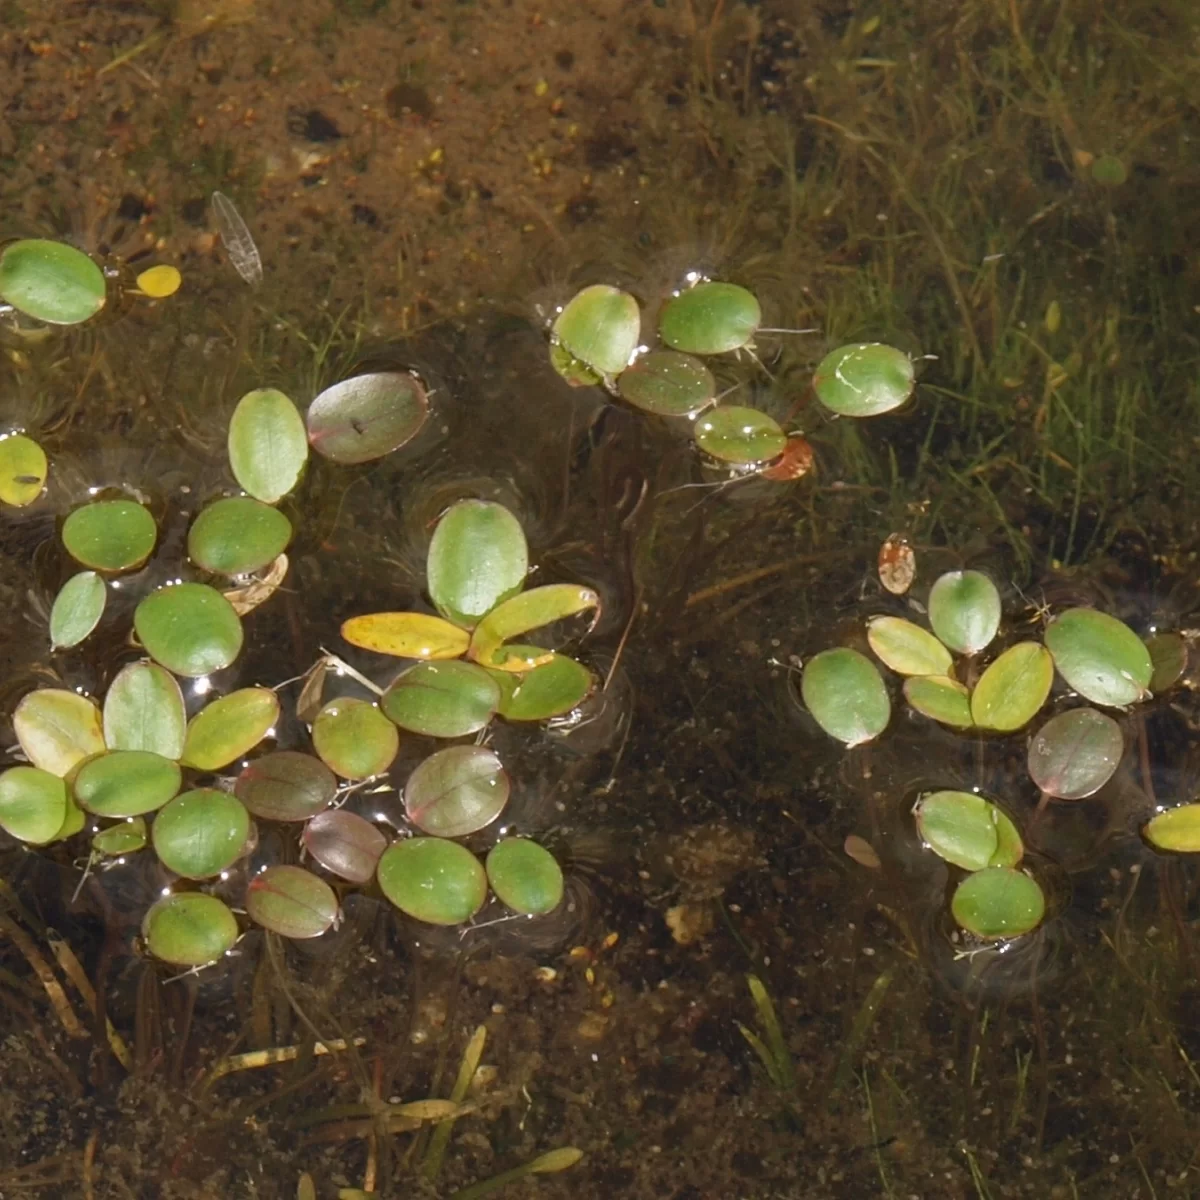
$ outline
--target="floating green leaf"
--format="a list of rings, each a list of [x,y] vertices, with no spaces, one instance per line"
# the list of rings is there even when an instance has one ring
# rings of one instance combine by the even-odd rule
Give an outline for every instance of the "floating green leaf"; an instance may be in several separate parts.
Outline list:
[[[261,388],[249,392],[240,399],[230,419],[227,442],[230,465],[237,482],[250,496],[267,504],[275,504],[295,487],[307,460],[308,439],[304,421],[292,400],[282,392],[271,388]]]
[[[693,354],[712,355],[738,350],[750,345],[761,322],[761,309],[755,296],[745,288],[725,282],[703,281],[682,291],[664,304],[659,315],[659,334],[664,343],[676,350]]]
[[[1158,695],[1170,689],[1181,679],[1187,667],[1189,658],[1187,642],[1178,633],[1163,633],[1153,635],[1146,640],[1146,645],[1153,667],[1153,671],[1149,687],[1153,695]]]
[[[1021,642],[1009,648],[990,664],[979,679],[971,696],[971,710],[974,723],[981,728],[1002,732],[1012,732],[1026,724],[1040,709],[1048,697],[1053,677],[1053,661],[1046,648],[1034,642]]]
[[[971,871],[997,866],[1015,866],[1023,856],[1022,841],[1012,821],[993,803],[974,793],[951,790],[941,790],[922,795],[913,810],[921,837],[938,856],[955,865]]]
[[[165,896],[154,903],[146,913],[142,923],[142,937],[150,953],[164,962],[183,967],[199,967],[218,960],[234,945],[238,936],[238,923],[230,910],[219,898],[198,892],[189,892]]]
[[[15,507],[24,507],[34,502],[42,493],[48,473],[48,464],[46,456],[40,445],[25,435],[19,434],[11,434],[0,437],[0,501]]]
[[[1077,607],[1066,611],[1053,618],[1046,627],[1044,639],[1059,672],[1070,687],[1092,703],[1123,708],[1147,697],[1153,669],[1149,651],[1133,630],[1115,618],[1091,608]]]
[[[1002,612],[999,592],[990,578],[978,570],[946,572],[936,580],[930,592],[928,611],[931,627],[939,639],[953,651],[966,655],[977,654],[991,643],[998,630]]]
[[[786,447],[787,437],[776,421],[765,413],[749,407],[734,405],[722,405],[711,410],[696,420],[694,428],[694,440],[700,449],[715,459],[739,465],[746,465],[766,462],[779,456]]]
[[[424,425],[429,407],[425,390],[414,376],[401,372],[385,372],[355,376],[327,388],[314,399],[307,413],[308,438],[312,448],[330,460],[343,464],[358,464],[378,458],[397,449],[412,439]]]
[[[616,376],[627,367],[638,344],[640,333],[640,314],[636,300],[628,294],[608,285],[593,285],[578,292],[561,311],[553,324],[553,335],[556,341],[576,359],[601,376]]]
[[[384,773],[393,762],[398,752],[399,736],[396,725],[373,704],[357,698],[338,698],[327,703],[319,712],[312,726],[313,745],[320,758],[341,777],[351,780],[365,779]]]
[[[486,873],[492,888],[501,901],[514,911],[529,915],[537,915],[551,912],[561,903],[564,888],[562,871],[554,857],[540,845],[523,838],[506,838],[497,843],[486,858]]]
[[[380,699],[380,707],[385,715],[403,729],[433,737],[454,738],[477,732],[491,720],[500,703],[500,689],[488,672],[473,663],[452,660],[443,662],[420,662],[406,670],[393,682]]]
[[[250,497],[230,497],[215,501],[202,510],[189,530],[187,544],[188,556],[205,570],[230,576],[249,574],[274,561],[292,539],[292,526],[287,517],[277,509]]]
[[[143,505],[130,500],[107,500],[92,502],[77,509],[68,516],[62,528],[62,540],[69,554],[86,567],[111,572],[128,570],[141,565],[152,553],[157,537],[157,530],[153,517]]]
[[[839,647],[817,653],[804,667],[801,680],[802,699],[813,717],[825,732],[851,747],[870,741],[884,730],[890,717],[890,700],[881,675],[874,663],[864,655],[850,648]]]
[[[641,355],[619,375],[616,384],[621,398],[635,407],[655,415],[684,417],[693,415],[712,403],[716,394],[716,381],[704,363],[691,355],[669,350],[657,350]]]
[[[563,715],[576,709],[593,690],[597,680],[587,668],[568,656],[555,653],[548,660],[523,673],[494,670],[488,671],[500,687],[499,713],[508,721],[540,721]],[[538,647],[510,645],[509,649],[518,656],[536,657],[541,651]]]
[[[16,839],[33,844],[44,844],[55,840],[66,818],[68,806],[68,793],[63,779],[43,769],[27,766],[14,766],[0,774],[0,828]]]
[[[944,675],[906,678],[903,687],[905,698],[912,708],[926,716],[943,724],[958,728],[968,728],[973,725],[969,690],[962,684]]]
[[[268,688],[251,687],[237,690],[213,701],[195,715],[188,724],[183,752],[181,759],[184,765],[205,771],[219,770],[254,748],[267,734],[278,719],[280,710],[277,695]]]
[[[905,353],[879,342],[844,345],[828,354],[817,367],[813,379],[814,392],[821,403],[834,412],[844,416],[863,418],[887,413],[899,407],[911,396],[915,382],[913,362]]]
[[[101,727],[100,711],[90,699],[68,690],[45,688],[26,694],[18,704],[12,719],[18,741],[25,755],[33,765],[60,777],[66,777],[80,762],[105,750]]]
[[[1031,740],[1028,752],[1028,770],[1035,784],[1048,795],[1065,800],[1075,800],[1090,796],[1106,784],[1116,771],[1124,750],[1124,738],[1119,725],[1110,717],[1089,708],[1078,708],[1058,714],[1045,723]]]
[[[297,939],[317,937],[334,925],[339,916],[339,907],[336,895],[328,884],[308,870],[293,865],[279,865],[268,868],[251,879],[246,891],[246,911],[250,918],[263,927],[286,937]]]
[[[69,325],[84,322],[93,316],[103,307],[106,297],[106,283],[102,272],[95,262],[81,251],[63,243],[42,239],[25,239],[10,243],[0,254],[0,299],[23,313],[50,324]]]
[[[948,649],[932,634],[908,620],[891,616],[879,616],[868,620],[867,637],[872,650],[888,667],[900,674],[908,676],[947,676],[954,662]]]
[[[1044,917],[1045,901],[1041,888],[1031,877],[1014,868],[997,866],[978,871],[970,875],[958,885],[951,902],[953,916],[960,926],[979,937],[987,939],[1005,939],[1018,936],[1035,928]]]
[[[69,839],[82,831],[87,821],[87,816],[75,800],[69,788],[67,795],[67,808],[63,823],[56,834],[54,840],[59,841]]]
[[[128,819],[99,831],[93,836],[92,845],[94,853],[110,857],[117,857],[137,853],[148,844],[148,833],[146,823],[142,816]]]
[[[497,503],[471,499],[455,503],[438,522],[427,554],[427,582],[430,596],[441,615],[455,624],[470,629],[498,604],[521,591],[528,569],[528,554],[525,536],[517,519],[508,509]]]
[[[467,652],[470,658],[486,666],[504,670],[525,671],[550,660],[550,651],[532,657],[505,647],[503,655],[497,655],[504,642],[535,629],[594,608],[593,624],[600,615],[600,598],[598,593],[587,587],[571,584],[551,584],[525,591],[498,605],[474,629]]]
[[[105,696],[103,710],[103,728],[106,745],[111,750],[149,751],[177,761],[183,754],[186,725],[185,705],[178,683],[163,667],[147,662],[135,662],[125,666],[112,681]]]
[[[404,800],[407,816],[421,831],[441,837],[460,837],[479,831],[496,819],[507,802],[510,790],[509,778],[496,753],[482,746],[454,746],[434,753],[413,770],[404,788]]]
[[[1092,179],[1097,183],[1106,187],[1117,187],[1125,183],[1128,177],[1128,170],[1124,162],[1117,156],[1113,154],[1101,154],[1092,161],[1091,168]]]
[[[487,891],[487,878],[483,867],[469,851],[457,843],[436,837],[418,837],[394,843],[385,851],[378,865],[377,876],[384,895],[399,909],[415,919],[438,925],[457,925],[467,921],[482,907]]]
[[[242,646],[244,636],[241,622],[230,603],[215,589],[202,584],[182,583],[157,589],[139,603],[134,614],[135,632],[151,657],[176,674],[185,677],[202,677],[229,666],[236,658]]]
[[[317,758],[301,752],[286,750],[262,755],[246,765],[237,778],[233,792],[254,817],[278,821],[304,821],[326,809],[337,793],[337,781],[330,769]]]
[[[466,652],[470,641],[468,632],[439,617],[415,612],[381,612],[351,618],[342,624],[341,634],[345,641],[359,648],[398,657],[437,660],[457,658]]]
[[[83,641],[94,629],[101,618],[106,604],[107,592],[103,579],[94,571],[85,571],[72,576],[61,588],[52,605],[49,624],[52,649],[57,650],[73,647]]]
[[[176,762],[155,753],[136,750],[118,750],[101,754],[85,762],[80,768],[74,780],[74,796],[84,808],[97,815],[107,817],[133,817],[154,811],[162,807],[178,793],[182,780],[180,768]]]
[[[1182,853],[1200,853],[1200,803],[1188,803],[1160,813],[1143,827],[1143,835],[1156,849]]]
[[[305,847],[314,860],[334,875],[354,883],[367,883],[374,875],[380,859],[387,846],[387,839],[379,829],[357,814],[341,809],[329,809],[317,815],[305,825],[302,838]]]
[[[155,853],[168,869],[186,878],[201,879],[217,876],[233,864],[246,849],[252,827],[248,812],[239,800],[225,792],[210,788],[200,788],[185,792],[168,802],[156,815],[152,829],[152,837]]]

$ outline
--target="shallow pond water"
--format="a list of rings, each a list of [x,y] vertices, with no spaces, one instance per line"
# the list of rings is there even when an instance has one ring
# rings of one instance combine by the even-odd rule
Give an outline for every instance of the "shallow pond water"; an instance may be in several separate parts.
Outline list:
[[[449,1196],[562,1146],[584,1152],[573,1167],[512,1182],[505,1194],[698,1200],[1192,1196],[1196,1188],[1198,877],[1192,857],[1156,854],[1138,833],[1152,807],[1196,799],[1195,673],[1123,720],[1127,750],[1114,780],[1089,802],[1043,804],[1025,769],[1026,740],[952,733],[898,706],[882,738],[845,751],[803,710],[796,665],[828,645],[863,644],[864,619],[884,612],[917,620],[935,577],[969,565],[1001,585],[1004,638],[1040,637],[1044,606],[1096,605],[1145,632],[1196,629],[1195,378],[1200,282],[1195,259],[1196,17],[1186,6],[936,3],[917,14],[824,5],[588,2],[580,5],[226,1],[212,6],[1,4],[0,236],[62,236],[112,268],[115,301],[74,332],[0,328],[0,424],[36,435],[52,460],[47,491],[32,507],[0,513],[0,722],[36,686],[100,693],[138,651],[122,636],[137,594],[183,573],[189,516],[233,483],[224,446],[232,406],[250,388],[279,387],[304,408],[323,387],[363,370],[412,369],[429,387],[432,419],[398,453],[355,468],[315,460],[286,510],[297,530],[285,585],[247,619],[247,647],[215,687],[276,686],[292,713],[302,675],[327,648],[381,685],[396,671],[337,637],[346,617],[422,604],[425,553],[437,515],[463,495],[500,501],[521,518],[538,582],[581,581],[602,597],[601,619],[573,648],[607,683],[573,726],[496,725],[489,738],[514,780],[506,823],[545,842],[564,864],[567,897],[553,915],[526,921],[486,908],[470,928],[437,929],[402,918],[374,888],[346,891],[340,928],[291,944],[252,929],[218,966],[182,976],[138,952],[138,925],[169,879],[147,855],[80,880],[86,844],[32,851],[0,841],[0,1194],[99,1198],[339,1196]],[[652,305],[691,269],[745,283],[765,307],[755,351],[722,361],[718,380],[812,441],[814,472],[790,483],[728,478],[699,461],[686,430],[567,386],[549,367],[545,319],[581,285],[610,281]],[[980,789],[1014,817],[1048,901],[1043,926],[998,948],[969,945],[947,911],[956,874],[920,843],[909,810],[934,788]],[[101,631],[78,649],[49,653],[48,607],[73,568],[57,536],[65,513],[105,487],[134,492],[158,521],[158,551],[117,593]],[[822,418],[810,396],[811,369],[834,344],[878,338],[914,355],[917,397],[902,412],[859,423]],[[207,205],[214,189],[235,199],[263,255],[264,281],[249,287],[224,257]],[[445,1150],[404,1103],[449,1096],[473,1032],[487,1043]],[[397,788],[435,743],[408,735],[388,780],[348,802],[387,831],[406,828]],[[912,599],[886,594],[875,573],[880,544],[898,532],[916,549]],[[252,871],[298,854],[281,826],[214,887],[237,906]],[[153,261],[179,265],[184,289],[157,303],[129,293],[132,273]],[[278,746],[306,744],[307,727],[292,714],[274,730]]]

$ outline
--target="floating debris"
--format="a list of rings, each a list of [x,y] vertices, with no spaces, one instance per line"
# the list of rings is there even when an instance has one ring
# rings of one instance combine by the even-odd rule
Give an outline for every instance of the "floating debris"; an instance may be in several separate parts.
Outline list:
[[[247,225],[231,200],[221,192],[214,191],[211,198],[213,217],[222,242],[236,271],[252,287],[262,282],[263,272],[260,254]]]

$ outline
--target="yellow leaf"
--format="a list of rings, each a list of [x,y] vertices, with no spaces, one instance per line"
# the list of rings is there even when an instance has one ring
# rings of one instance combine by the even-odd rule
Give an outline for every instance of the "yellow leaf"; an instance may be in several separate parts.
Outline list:
[[[135,282],[137,287],[143,294],[156,299],[166,298],[174,294],[181,286],[182,278],[178,269],[171,265],[161,264],[149,268],[137,275]]]
[[[470,639],[469,658],[486,666],[501,670],[524,672],[553,658],[550,652],[534,656],[513,653],[497,658],[505,641],[531,630],[589,609],[595,609],[594,624],[600,613],[600,597],[593,589],[573,584],[557,584],[534,588],[513,597],[494,608],[476,627]]]
[[[356,647],[398,657],[429,660],[458,658],[466,651],[470,640],[467,632],[441,618],[430,615],[410,612],[383,612],[354,617],[343,623],[341,631],[343,639]]]

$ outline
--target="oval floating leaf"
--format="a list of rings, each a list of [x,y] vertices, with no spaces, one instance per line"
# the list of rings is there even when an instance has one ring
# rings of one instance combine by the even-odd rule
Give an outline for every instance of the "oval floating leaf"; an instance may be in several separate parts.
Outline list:
[[[971,696],[971,710],[974,723],[981,728],[1002,732],[1012,732],[1026,724],[1040,709],[1048,697],[1053,677],[1053,661],[1045,647],[1033,642],[1021,642],[1007,649],[990,664],[979,679]]]
[[[184,765],[205,771],[219,770],[254,748],[269,732],[279,717],[280,708],[277,695],[269,689],[252,687],[237,690],[213,701],[195,715],[188,724],[183,752],[181,759]]]
[[[138,274],[135,279],[136,286],[144,294],[153,299],[163,299],[175,294],[182,284],[182,276],[177,268],[168,264],[159,264],[146,269]]]
[[[34,502],[42,493],[48,473],[48,464],[46,456],[40,445],[25,435],[12,434],[0,438],[0,501],[15,507],[24,507]]]
[[[139,603],[134,614],[135,631],[146,650],[154,659],[176,674],[185,677],[201,677],[223,669],[235,660],[242,646],[244,636],[241,622],[229,602],[215,589],[197,583],[183,583],[157,589]]]
[[[357,698],[339,698],[329,702],[319,712],[312,726],[313,745],[318,755],[337,775],[349,780],[361,780],[381,774],[389,768],[398,753],[399,737],[396,725],[373,704]]]
[[[1143,827],[1143,835],[1153,846],[1161,850],[1183,853],[1200,853],[1200,803],[1189,803],[1161,813]]]
[[[356,376],[327,388],[314,399],[307,413],[308,438],[312,448],[325,457],[341,464],[356,464],[376,459],[404,445],[419,432],[428,415],[428,400],[424,389],[417,379],[407,373],[387,372]]]
[[[948,649],[933,635],[910,621],[892,616],[881,616],[870,619],[867,624],[867,637],[872,650],[888,667],[900,674],[908,676],[947,676],[954,662]]]
[[[60,777],[38,767],[14,766],[0,773],[0,828],[16,839],[31,844],[44,844],[55,840],[67,817],[68,797],[66,784]]]
[[[386,690],[380,700],[382,712],[398,726],[409,731],[435,737],[450,738],[468,735],[482,729],[492,718],[500,703],[500,689],[488,672],[473,663],[452,660],[444,662],[421,662],[404,671]]]
[[[499,603],[518,593],[522,588],[529,566],[526,540],[518,520],[506,507],[496,503],[470,499],[453,504],[438,522],[427,554],[427,582],[430,596],[441,615],[455,624],[470,629]]]
[[[280,865],[268,868],[254,877],[247,887],[245,906],[248,916],[261,926],[285,937],[302,939],[318,937],[335,924],[340,913],[336,895],[327,883],[311,872],[297,866]]]
[[[304,821],[326,809],[337,793],[337,781],[330,769],[318,759],[310,755],[290,750],[266,754],[249,763],[240,773],[233,792],[254,817],[278,821]]]
[[[802,672],[801,687],[803,701],[813,717],[824,731],[851,747],[870,741],[884,730],[890,717],[890,700],[880,672],[866,656],[852,649],[841,647],[820,652],[807,662]]]
[[[238,935],[237,921],[230,909],[218,898],[199,892],[166,895],[151,906],[143,919],[141,933],[149,952],[164,962],[183,967],[199,967],[220,959],[236,942]]]
[[[679,293],[664,304],[659,316],[659,334],[664,343],[679,351],[696,354],[709,355],[737,350],[750,345],[761,322],[761,309],[755,296],[745,288],[725,282],[703,281]]]
[[[911,397],[915,383],[913,362],[906,354],[890,346],[879,343],[860,343],[841,347],[828,354],[817,367],[813,379],[814,392],[821,403],[835,413],[849,417],[862,418],[884,414],[897,408]]]
[[[244,575],[259,570],[275,560],[292,539],[292,526],[287,517],[275,508],[250,497],[231,497],[218,500],[203,509],[189,530],[187,544],[188,556],[205,570],[230,576]]]
[[[345,641],[359,648],[398,657],[437,660],[457,658],[467,651],[471,636],[464,630],[439,617],[414,612],[382,612],[353,617],[343,623],[341,633]]]
[[[1149,687],[1153,695],[1158,695],[1170,689],[1181,679],[1188,665],[1188,646],[1183,637],[1176,633],[1163,633],[1153,635],[1146,640],[1146,645],[1153,667],[1153,671]]]
[[[917,826],[922,838],[939,857],[966,870],[975,871],[992,866],[1015,866],[1023,856],[1022,841],[1012,821],[993,803],[974,793],[950,790],[941,790],[922,795],[914,809]]]
[[[478,624],[471,637],[468,652],[470,658],[486,666],[504,670],[527,670],[549,660],[549,651],[530,659],[527,655],[509,651],[497,656],[504,642],[535,629],[590,609],[595,609],[594,623],[600,612],[600,597],[593,589],[573,584],[553,584],[531,589],[515,596],[496,607]]]
[[[814,463],[814,455],[811,444],[803,436],[796,435],[788,437],[782,453],[757,472],[761,478],[777,482],[792,482],[805,476],[811,471]]]
[[[594,285],[583,289],[567,303],[553,324],[553,335],[556,341],[576,359],[601,376],[616,376],[628,366],[640,339],[640,313],[635,297],[609,285]]]
[[[107,596],[106,584],[95,571],[85,571],[72,576],[61,588],[52,605],[49,624],[52,650],[69,648],[79,644],[94,630],[104,612]]]
[[[712,403],[716,394],[716,381],[704,363],[691,355],[668,350],[649,351],[639,357],[617,378],[617,389],[622,399],[637,408],[656,415],[685,417],[693,415]]]
[[[201,788],[185,792],[168,802],[155,816],[152,831],[154,849],[162,863],[170,870],[186,878],[201,879],[217,876],[233,864],[246,849],[251,830],[250,816],[239,800],[225,792],[209,788]]]
[[[951,905],[953,916],[960,926],[979,937],[987,939],[1004,939],[1018,936],[1035,928],[1044,917],[1045,901],[1041,888],[1032,878],[1013,868],[997,866],[973,873],[959,884],[953,896]]]
[[[905,698],[912,708],[926,716],[941,723],[957,728],[970,728],[973,724],[970,705],[970,693],[964,685],[944,675],[906,678],[903,687]]]
[[[9,244],[0,255],[0,299],[23,313],[50,324],[70,325],[87,321],[102,308],[106,299],[106,283],[101,270],[93,260],[81,251],[63,243],[42,239],[23,239]]]
[[[1001,602],[999,593],[991,579],[980,571],[967,570],[944,573],[935,582],[929,595],[928,612],[931,627],[938,638],[953,651],[966,655],[975,655],[988,646],[996,635],[1001,617]]]
[[[227,442],[230,465],[238,484],[252,497],[266,504],[275,504],[295,487],[307,460],[308,438],[304,421],[292,400],[277,389],[261,388],[247,393],[239,401],[230,419]]]
[[[516,912],[528,915],[539,915],[553,911],[561,902],[563,895],[563,876],[560,866],[551,854],[538,844],[523,838],[507,838],[500,841],[489,853],[486,860],[486,873],[493,890],[501,901]]]
[[[1028,770],[1035,784],[1048,795],[1065,800],[1081,799],[1092,795],[1107,783],[1118,767],[1124,750],[1124,738],[1119,725],[1110,717],[1089,708],[1080,708],[1058,714],[1045,723],[1031,740],[1028,752]]]
[[[98,854],[111,857],[118,857],[136,853],[148,844],[148,833],[146,823],[143,817],[139,816],[124,821],[99,831],[93,836],[92,843],[93,851]]]
[[[88,811],[103,817],[134,817],[159,809],[178,793],[182,780],[182,774],[176,762],[151,752],[118,750],[105,753],[91,759],[80,767],[73,784],[75,798]]]
[[[1095,609],[1078,607],[1066,611],[1053,618],[1046,627],[1044,639],[1059,672],[1070,687],[1092,703],[1123,708],[1147,697],[1153,669],[1149,652],[1139,637],[1124,623]]]
[[[140,566],[150,555],[157,539],[157,530],[153,517],[143,505],[130,500],[106,500],[87,504],[69,514],[62,528],[62,540],[69,553],[85,567],[113,572],[128,570]]]
[[[316,862],[334,875],[353,883],[367,883],[374,875],[380,859],[387,846],[387,839],[379,829],[360,816],[342,809],[332,809],[320,813],[306,824],[302,836],[305,847]]]
[[[576,709],[593,690],[597,680],[587,668],[568,656],[555,653],[546,661],[523,673],[496,671],[489,672],[499,685],[501,693],[499,712],[507,721],[540,721],[563,715]],[[512,646],[514,652],[531,656],[538,653],[537,647]]]
[[[603,378],[584,363],[577,359],[562,345],[552,342],[549,348],[549,358],[552,368],[569,386],[576,387],[598,386],[604,382]]]
[[[765,413],[749,407],[733,405],[722,405],[711,410],[695,421],[694,438],[697,446],[708,455],[721,461],[741,465],[766,462],[779,456],[787,446],[787,437],[776,421]]]
[[[149,751],[177,761],[183,753],[186,725],[185,705],[178,683],[162,666],[147,662],[135,662],[124,667],[113,680],[105,696],[103,710],[103,728],[106,745],[111,750]]]
[[[404,788],[405,809],[410,820],[424,832],[446,838],[466,836],[486,827],[500,814],[508,800],[511,785],[498,756],[491,750],[478,746],[454,746],[434,753],[414,769]]]
[[[467,921],[482,907],[487,891],[487,878],[483,867],[469,851],[457,843],[434,837],[418,837],[394,843],[385,851],[378,865],[377,876],[382,892],[397,908],[418,920],[437,925],[456,925]]]
[[[60,777],[66,777],[80,762],[105,750],[99,710],[91,700],[72,691],[46,688],[36,690],[24,696],[17,706],[13,716],[14,730],[22,750],[33,765]]]

